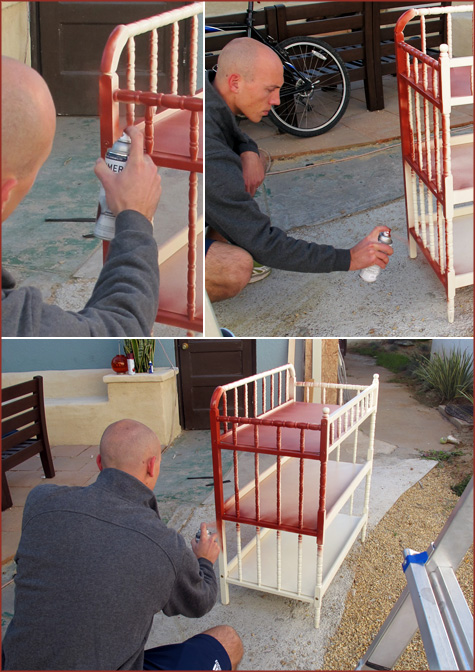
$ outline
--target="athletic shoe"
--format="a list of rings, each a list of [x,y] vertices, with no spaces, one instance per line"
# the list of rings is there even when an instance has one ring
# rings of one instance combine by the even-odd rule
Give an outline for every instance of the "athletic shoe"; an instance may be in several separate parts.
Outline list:
[[[250,280],[248,284],[254,283],[264,279],[270,275],[272,269],[268,266],[262,265],[254,261],[254,265]]]

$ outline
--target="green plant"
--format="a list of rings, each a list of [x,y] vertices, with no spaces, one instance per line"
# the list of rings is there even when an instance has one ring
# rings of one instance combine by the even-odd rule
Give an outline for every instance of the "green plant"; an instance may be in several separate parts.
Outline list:
[[[452,460],[452,458],[463,455],[463,451],[457,450],[451,451],[435,450],[431,450],[421,454],[421,458],[424,459],[434,460],[439,462],[448,462]]]
[[[471,392],[463,391],[465,390],[460,390],[460,392],[461,396],[467,399],[473,407],[474,400],[473,393],[473,389]]]
[[[440,402],[448,402],[466,395],[473,391],[473,355],[466,351],[455,350],[448,354],[444,351],[442,355],[434,354],[431,358],[421,357],[418,367],[414,372],[415,377],[421,381],[427,389],[433,389],[437,394]]]
[[[454,485],[450,486],[451,489],[454,493],[455,494],[460,497],[463,493],[471,478],[473,474],[469,473],[458,483]]]
[[[146,373],[148,370],[149,362],[154,361],[155,339],[124,339],[124,350],[125,354],[133,353],[134,356],[135,368],[136,373]]]
[[[404,354],[396,352],[381,352],[376,354],[376,361],[378,366],[381,366],[389,370],[394,373],[399,373],[399,372],[407,369],[411,361],[411,358]]]

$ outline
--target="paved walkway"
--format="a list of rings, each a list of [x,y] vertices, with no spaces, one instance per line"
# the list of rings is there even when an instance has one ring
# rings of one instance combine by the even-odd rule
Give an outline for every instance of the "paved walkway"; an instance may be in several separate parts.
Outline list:
[[[167,618],[160,614],[156,616],[148,644],[152,646],[185,638],[219,623],[228,623],[239,631],[245,643],[245,655],[241,669],[320,669],[330,638],[337,628],[352,581],[352,572],[344,563],[324,597],[321,628],[314,630],[310,605],[237,587],[231,587],[231,603],[225,607],[219,601],[209,614],[198,620],[181,617]],[[372,481],[369,528],[373,528],[400,496],[428,472],[436,463],[419,459],[419,450],[440,449],[439,438],[455,430],[437,411],[417,404],[405,387],[389,382],[393,374],[377,366],[372,358],[349,354],[346,358],[348,383],[369,383],[374,373],[379,373],[381,385],[376,433],[375,457]],[[156,490],[162,516],[189,541],[203,520],[210,522],[215,518],[212,481],[206,478],[212,474],[209,431],[197,432],[183,432],[163,454],[161,471]],[[33,458],[7,474],[15,507],[2,514],[2,561],[3,565],[2,592],[2,626],[6,627],[13,612],[13,563],[8,562],[15,552],[19,537],[24,501],[30,489],[44,481],[39,459]],[[97,446],[57,446],[52,449],[57,474],[53,482],[71,485],[88,485],[97,477],[95,462]],[[190,481],[189,476],[207,477]]]

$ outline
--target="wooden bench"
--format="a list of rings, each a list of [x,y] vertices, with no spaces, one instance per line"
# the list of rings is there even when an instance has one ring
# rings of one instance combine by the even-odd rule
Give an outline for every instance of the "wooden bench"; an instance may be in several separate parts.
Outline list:
[[[2,511],[12,506],[13,504],[6,476],[6,471],[11,469],[39,453],[46,478],[54,478],[55,472],[47,432],[44,407],[43,376],[36,376],[31,380],[2,389]]]

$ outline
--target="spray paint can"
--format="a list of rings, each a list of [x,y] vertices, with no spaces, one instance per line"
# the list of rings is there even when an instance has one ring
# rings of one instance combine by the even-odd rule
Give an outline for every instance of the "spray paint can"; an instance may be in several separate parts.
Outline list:
[[[364,281],[369,282],[374,282],[377,278],[379,274],[382,269],[378,265],[374,265],[361,270],[359,275]],[[392,240],[390,234],[390,230],[388,230],[380,233],[378,237],[378,241],[391,246],[392,244]]]
[[[112,240],[115,234],[115,217],[107,205],[105,191],[101,184],[99,196],[99,209],[94,231],[95,236],[104,240]],[[119,173],[124,169],[130,152],[131,141],[129,136],[124,132],[120,138],[113,144],[112,148],[108,149],[105,156],[105,161],[108,167],[114,172]]]

